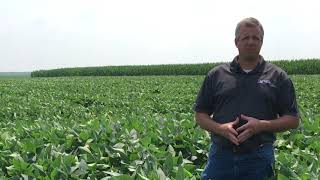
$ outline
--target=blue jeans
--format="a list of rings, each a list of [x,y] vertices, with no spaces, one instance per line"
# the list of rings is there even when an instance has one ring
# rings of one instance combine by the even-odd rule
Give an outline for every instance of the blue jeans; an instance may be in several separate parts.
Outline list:
[[[202,180],[258,180],[262,180],[266,179],[275,178],[274,167],[275,160],[274,155],[274,149],[272,143],[266,144],[254,150],[244,154],[240,154],[234,153],[232,149],[228,149],[220,147],[216,144],[212,144],[210,149],[209,158],[206,166],[201,176]]]

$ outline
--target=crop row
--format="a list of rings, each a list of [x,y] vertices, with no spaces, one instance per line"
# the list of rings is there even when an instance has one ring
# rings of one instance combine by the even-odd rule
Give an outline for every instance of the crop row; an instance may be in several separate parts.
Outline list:
[[[160,75],[203,75],[215,66],[222,63],[206,63],[204,64],[188,64],[166,65],[152,65],[130,66],[117,66],[95,67],[67,68],[60,69],[44,70],[35,71],[31,73],[31,77],[48,77],[71,76],[137,76]],[[320,74],[320,59],[309,59],[307,60],[292,60],[272,61],[272,62],[285,70],[290,74]]]

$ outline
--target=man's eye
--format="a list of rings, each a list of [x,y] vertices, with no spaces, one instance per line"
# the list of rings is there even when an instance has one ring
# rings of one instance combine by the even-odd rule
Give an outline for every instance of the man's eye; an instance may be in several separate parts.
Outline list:
[[[258,37],[253,37],[254,40],[256,40],[260,41],[260,38]]]
[[[247,36],[242,38],[244,40],[248,40],[250,38]]]

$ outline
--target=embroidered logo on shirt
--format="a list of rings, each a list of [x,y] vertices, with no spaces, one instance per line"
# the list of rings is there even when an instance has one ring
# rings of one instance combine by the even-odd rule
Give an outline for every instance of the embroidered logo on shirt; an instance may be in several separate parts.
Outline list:
[[[261,84],[271,84],[271,81],[269,80],[258,80],[258,83]]]

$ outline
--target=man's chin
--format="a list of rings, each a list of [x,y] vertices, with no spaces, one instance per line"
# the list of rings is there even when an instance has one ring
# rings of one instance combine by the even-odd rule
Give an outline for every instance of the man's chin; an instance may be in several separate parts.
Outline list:
[[[259,53],[258,55],[256,54],[251,54],[249,55],[245,55],[244,58],[246,61],[253,62],[257,60],[258,58],[259,60]]]

